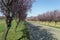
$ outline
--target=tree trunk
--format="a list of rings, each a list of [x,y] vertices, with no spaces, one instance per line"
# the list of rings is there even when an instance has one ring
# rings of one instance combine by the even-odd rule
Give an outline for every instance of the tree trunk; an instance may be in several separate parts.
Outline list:
[[[55,20],[55,27],[57,23]]]
[[[6,40],[7,35],[10,28],[11,27],[6,27],[6,28],[3,34],[2,40]]]
[[[3,34],[2,40],[6,40],[7,35],[11,26],[12,18],[10,17],[5,17],[7,18],[6,21],[6,28]]]
[[[20,19],[17,23],[15,30],[16,33],[16,30],[20,22]]]
[[[12,14],[11,16],[10,9],[9,0],[7,0],[6,4],[7,2],[6,7],[7,5],[6,12],[6,16],[5,14],[6,18],[6,28],[3,34],[2,40],[6,40],[7,35],[11,26],[12,18]]]

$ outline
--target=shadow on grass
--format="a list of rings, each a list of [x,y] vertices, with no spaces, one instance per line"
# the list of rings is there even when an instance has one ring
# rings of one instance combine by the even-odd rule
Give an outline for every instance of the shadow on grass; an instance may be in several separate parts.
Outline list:
[[[22,37],[21,37],[17,40],[20,40],[24,38],[27,38],[27,40],[30,39],[29,32],[27,28],[24,29],[19,31],[21,32],[22,30],[23,34]]]
[[[52,36],[53,34],[48,32],[48,30],[44,29],[40,26],[36,26],[31,24],[32,23],[26,22],[26,25],[29,31],[28,33],[26,30],[27,29],[21,30],[23,31],[25,35],[24,35],[17,40],[21,40],[21,39],[26,37],[27,34],[27,38],[30,40],[58,40]]]

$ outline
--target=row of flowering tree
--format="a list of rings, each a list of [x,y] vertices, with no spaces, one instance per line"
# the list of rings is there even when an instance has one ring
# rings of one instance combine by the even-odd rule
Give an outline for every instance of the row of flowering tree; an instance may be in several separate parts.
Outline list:
[[[27,11],[30,10],[33,2],[33,0],[0,0],[0,12],[2,12],[6,19],[6,28],[3,35],[2,40],[6,40],[6,38],[10,28],[11,28],[11,24],[14,18],[18,19],[16,27],[17,28],[21,20],[24,21],[25,21],[25,19],[27,15]]]
[[[27,18],[27,20],[37,21],[41,21],[43,22],[50,21],[48,22],[54,21],[55,23],[56,24],[59,20],[60,22],[60,11],[59,10],[55,10],[53,11],[47,12],[40,15]]]

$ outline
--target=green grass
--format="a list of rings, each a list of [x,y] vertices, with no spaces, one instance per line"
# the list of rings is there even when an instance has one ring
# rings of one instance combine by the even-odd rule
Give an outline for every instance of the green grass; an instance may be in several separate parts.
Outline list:
[[[41,25],[48,26],[56,28],[59,28],[60,30],[60,22],[57,22],[55,26],[55,22],[54,21],[50,22],[47,21],[47,22],[35,21],[28,21],[34,24]]]
[[[16,22],[14,20],[12,23],[12,26],[9,31],[7,38],[7,40],[16,40],[20,38],[24,35],[24,32],[22,31],[20,31],[26,29],[26,26],[22,24],[24,24],[24,22],[21,22],[18,27],[17,30],[16,34],[15,32],[14,32],[16,24]],[[2,36],[5,28],[5,21],[4,20],[0,20],[0,40],[2,40]],[[25,37],[20,40],[28,40],[27,37]],[[25,30],[25,32],[26,32],[26,31]]]
[[[51,22],[42,22],[44,23],[40,22],[40,24],[52,27],[59,28],[60,30],[60,22],[57,22],[55,26],[55,22],[53,21]]]

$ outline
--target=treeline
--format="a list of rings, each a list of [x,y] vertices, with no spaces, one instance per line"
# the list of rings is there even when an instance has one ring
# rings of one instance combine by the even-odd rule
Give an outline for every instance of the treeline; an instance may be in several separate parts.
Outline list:
[[[37,16],[28,17],[27,20],[36,21],[47,21],[51,22],[52,21],[56,22],[60,21],[60,10],[55,10],[53,11],[47,12],[39,15]]]

